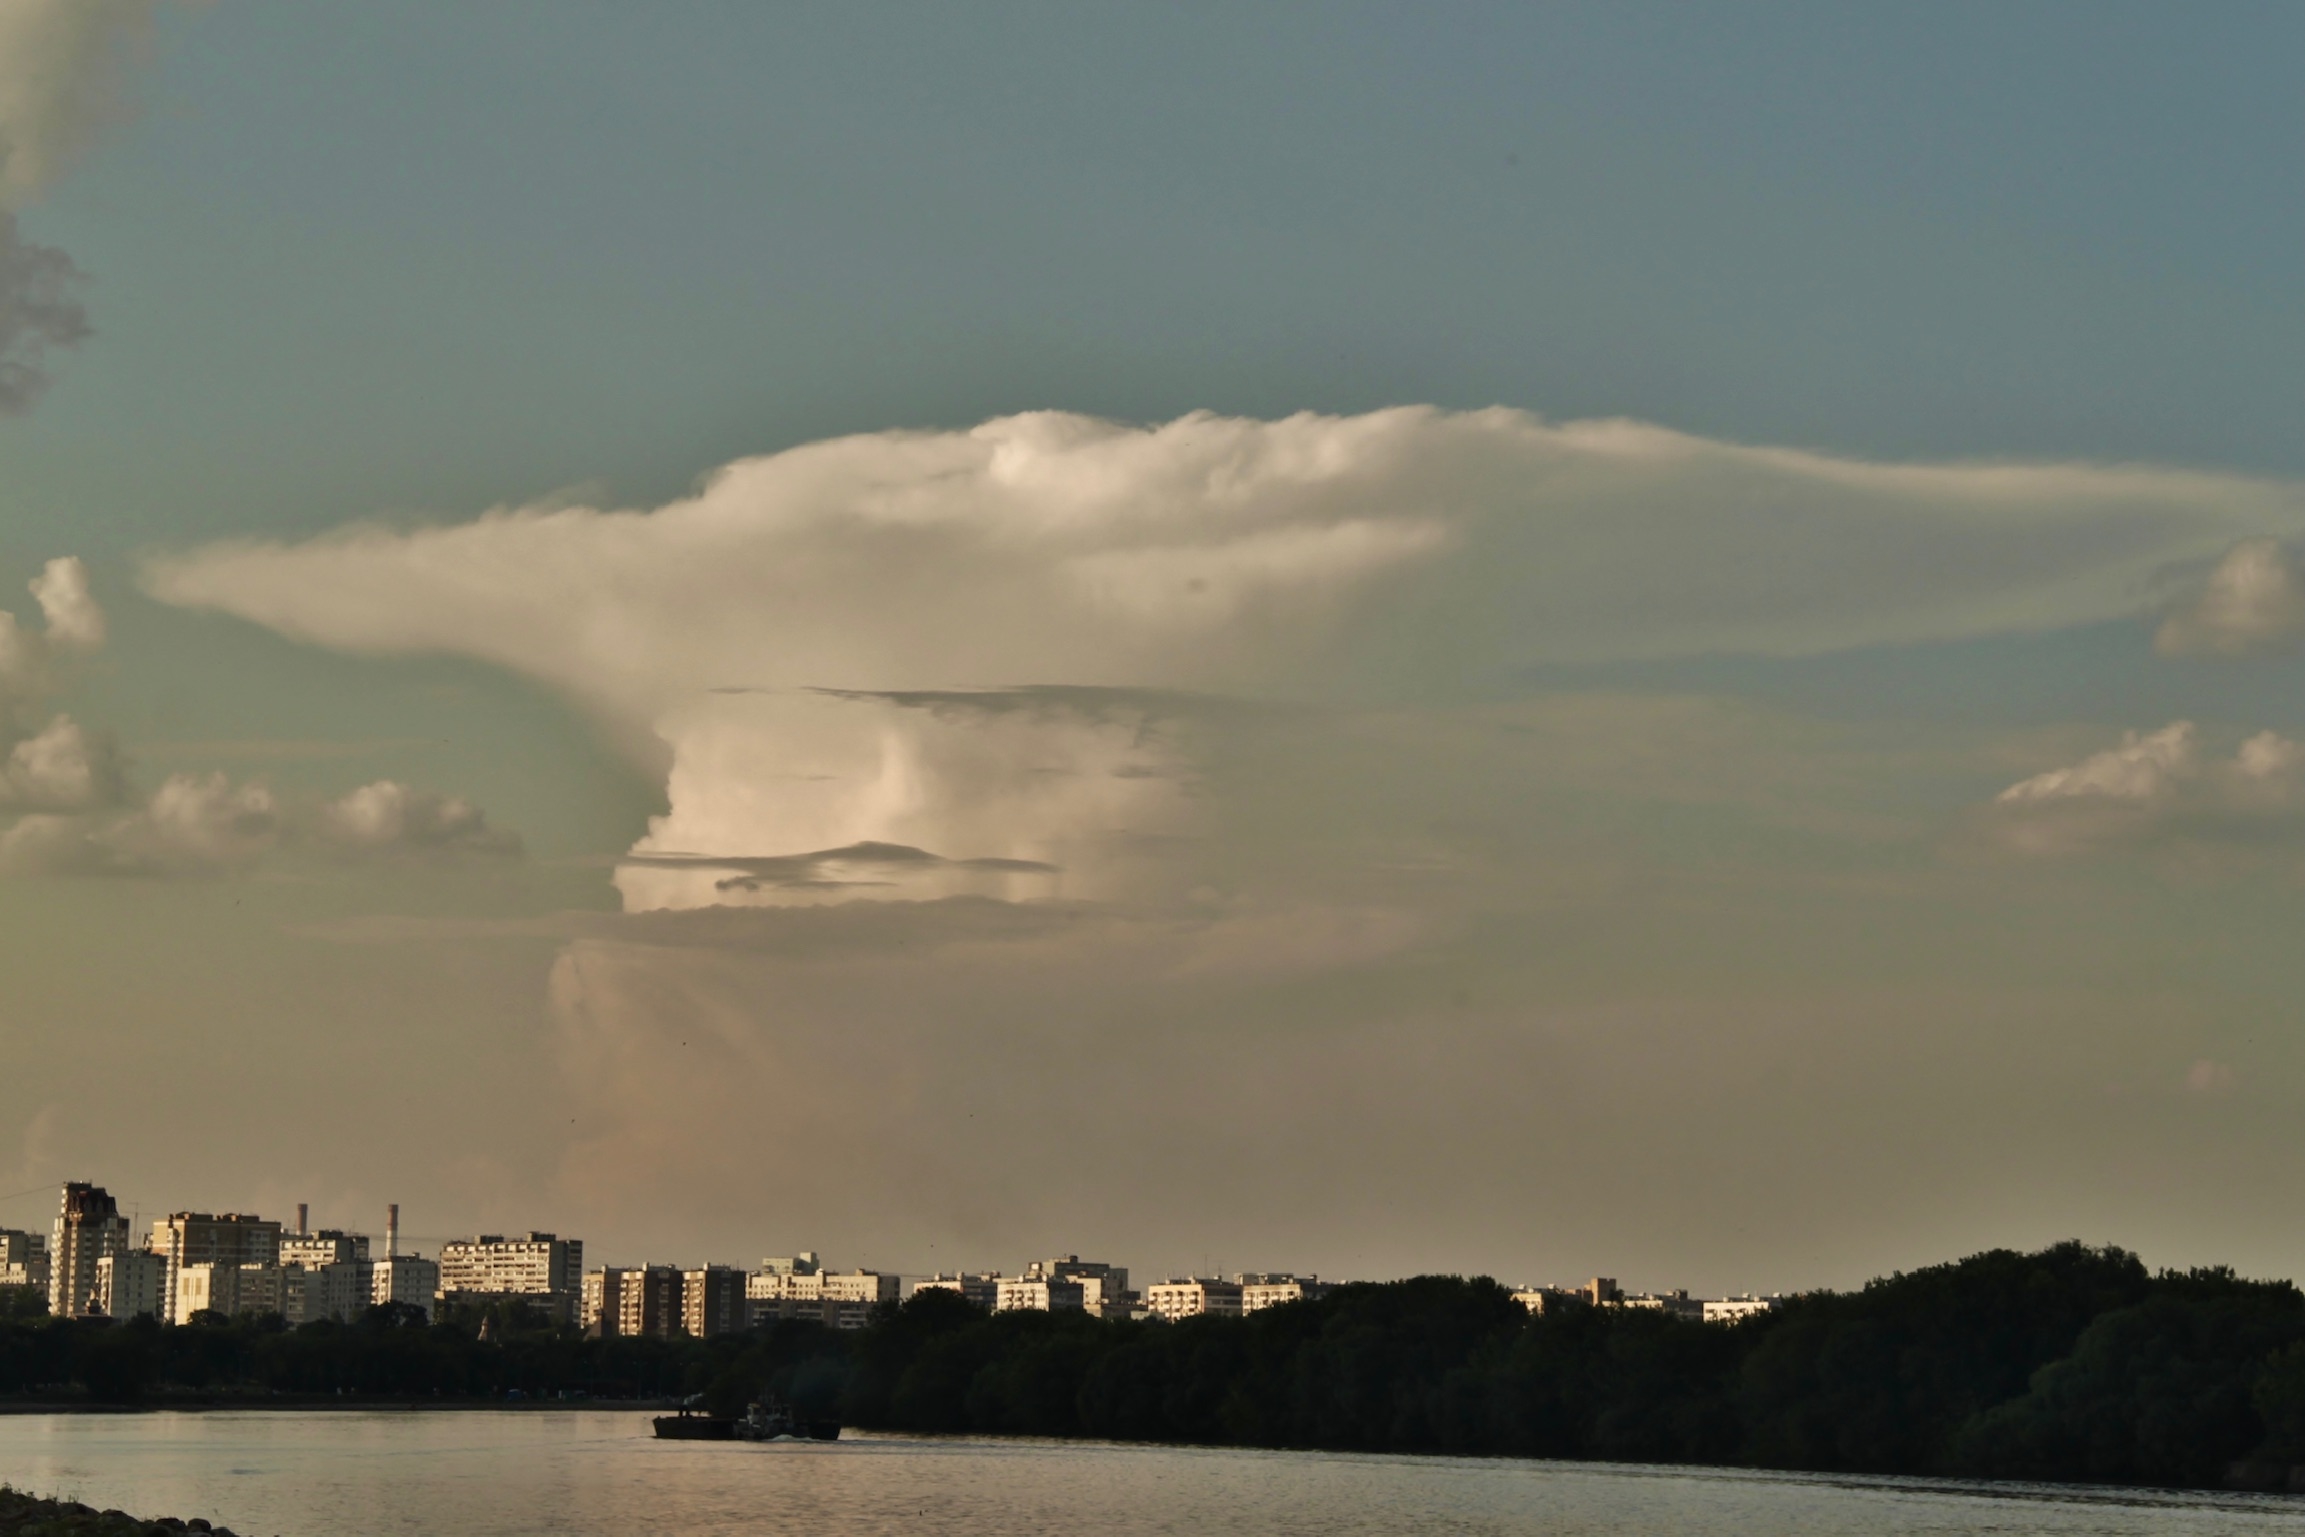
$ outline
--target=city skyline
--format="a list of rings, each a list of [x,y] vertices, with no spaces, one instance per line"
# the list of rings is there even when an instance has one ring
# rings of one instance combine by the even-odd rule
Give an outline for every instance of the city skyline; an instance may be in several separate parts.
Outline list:
[[[416,4],[380,9],[15,0],[0,17],[0,1227],[86,1177],[157,1213],[408,1210],[428,1233],[582,1233],[594,1262],[738,1256],[778,1235],[854,1262],[970,1272],[1057,1245],[1162,1271],[1465,1272],[1742,1292],[1838,1286],[1984,1249],[2115,1243],[2162,1265],[2305,1273],[2305,1243],[2262,1218],[2305,1173],[2305,966],[2293,941],[2305,868],[2305,395],[2296,12],[2072,6],[1845,15],[1771,4],[1053,12],[1027,3],[837,11]]]

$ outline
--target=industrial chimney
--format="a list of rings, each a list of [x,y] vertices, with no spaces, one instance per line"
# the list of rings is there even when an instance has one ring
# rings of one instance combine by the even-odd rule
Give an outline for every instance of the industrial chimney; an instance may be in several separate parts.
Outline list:
[[[386,1234],[386,1251],[388,1259],[397,1256],[398,1231],[399,1223],[397,1203],[388,1204],[388,1216]]]
[[[299,1202],[297,1206],[297,1214],[296,1231],[298,1236],[307,1236],[309,1232],[308,1225],[308,1203]]]

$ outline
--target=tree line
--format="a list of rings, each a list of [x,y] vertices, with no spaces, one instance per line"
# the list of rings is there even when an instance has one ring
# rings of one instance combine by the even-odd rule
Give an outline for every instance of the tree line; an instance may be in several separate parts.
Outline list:
[[[2243,1280],[2226,1268],[2154,1273],[2126,1251],[2067,1243],[2030,1255],[2001,1250],[1876,1281],[1855,1292],[1811,1294],[1735,1325],[1702,1324],[1655,1312],[1583,1307],[1530,1316],[1493,1280],[1435,1276],[1355,1286],[1243,1317],[1118,1323],[1070,1313],[984,1313],[950,1292],[923,1292],[851,1334],[791,1320],[716,1339],[589,1339],[518,1307],[459,1311],[428,1324],[415,1309],[381,1308],[351,1324],[208,1318],[180,1328],[80,1320],[0,1319],[0,1394],[126,1400],[191,1392],[456,1398],[703,1396],[721,1413],[767,1394],[863,1428],[1311,1448],[1726,1464],[1788,1469],[2217,1486],[2234,1463],[2305,1464],[2305,1298],[2292,1283]]]

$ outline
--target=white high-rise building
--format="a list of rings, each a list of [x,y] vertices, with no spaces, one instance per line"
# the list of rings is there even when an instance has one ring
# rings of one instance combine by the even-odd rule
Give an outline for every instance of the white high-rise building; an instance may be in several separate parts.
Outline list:
[[[1313,1276],[1297,1276],[1285,1273],[1243,1274],[1236,1278],[1241,1285],[1240,1311],[1245,1314],[1295,1301],[1316,1299],[1327,1294],[1332,1288],[1331,1283],[1323,1283]]]
[[[403,1303],[421,1308],[428,1321],[434,1316],[440,1277],[438,1262],[413,1255],[394,1255],[372,1262],[372,1300],[374,1304]]]
[[[207,1261],[172,1267],[175,1281],[174,1316],[178,1323],[189,1323],[197,1314],[208,1312],[228,1318],[243,1314],[283,1313],[286,1304],[284,1271],[276,1264],[240,1264],[227,1261]]]
[[[124,1320],[140,1316],[164,1317],[167,1309],[163,1291],[168,1273],[165,1258],[146,1250],[125,1250],[99,1259],[95,1301],[96,1310],[113,1319]]]

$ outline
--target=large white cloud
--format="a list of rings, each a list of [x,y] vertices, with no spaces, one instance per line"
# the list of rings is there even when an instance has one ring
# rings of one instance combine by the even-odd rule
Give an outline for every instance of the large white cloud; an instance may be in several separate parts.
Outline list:
[[[2210,560],[2240,539],[2305,529],[2305,487],[2240,477],[2081,464],[1883,464],[1709,441],[1624,420],[1553,425],[1521,412],[1407,409],[1262,422],[1198,414],[1144,429],[1051,412],[1003,418],[967,431],[860,435],[727,465],[694,496],[648,512],[561,506],[500,509],[468,524],[410,530],[359,528],[306,543],[220,545],[153,563],[145,582],[163,600],[239,614],[295,638],[361,653],[470,655],[539,680],[584,703],[644,754],[669,745],[670,807],[622,878],[632,906],[806,900],[876,891],[1026,890],[1035,864],[1059,868],[1067,895],[1114,890],[1123,850],[1195,830],[1193,692],[1365,705],[1489,691],[1533,664],[1734,651],[1780,654],[2068,625],[2141,612],[2169,568]],[[893,845],[936,860],[768,881],[737,861],[828,855],[858,845]]]

